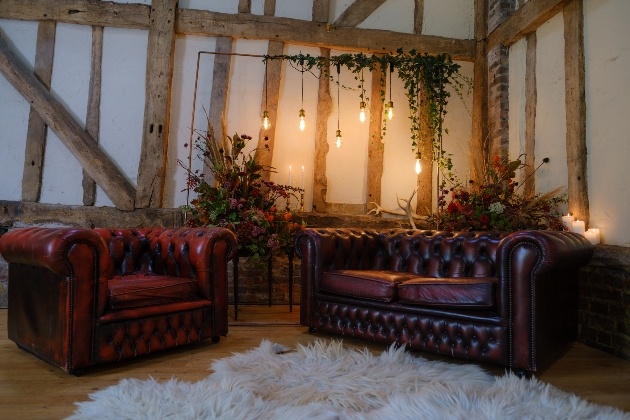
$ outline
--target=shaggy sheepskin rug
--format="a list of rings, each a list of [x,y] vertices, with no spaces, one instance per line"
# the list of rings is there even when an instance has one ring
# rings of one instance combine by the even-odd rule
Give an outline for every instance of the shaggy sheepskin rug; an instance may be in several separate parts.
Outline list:
[[[490,375],[475,365],[455,365],[428,360],[393,347],[376,356],[368,351],[345,348],[340,341],[317,341],[309,345],[291,349],[264,340],[257,349],[213,362],[211,368],[214,372],[204,380],[193,383],[173,379],[166,381],[126,379],[117,384],[90,395],[91,401],[75,403],[79,407],[71,419],[310,419],[521,419],[630,419],[630,414],[611,407],[596,405],[534,379],[527,380],[511,375],[497,377]]]

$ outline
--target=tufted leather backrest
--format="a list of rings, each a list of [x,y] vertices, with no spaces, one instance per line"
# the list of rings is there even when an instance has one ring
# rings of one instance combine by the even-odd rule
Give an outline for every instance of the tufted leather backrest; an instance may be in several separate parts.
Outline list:
[[[495,232],[449,232],[426,230],[403,230],[399,229],[381,233],[380,238],[382,252],[377,258],[377,268],[408,272],[434,277],[494,277],[496,273],[496,256],[499,243],[506,234]]]

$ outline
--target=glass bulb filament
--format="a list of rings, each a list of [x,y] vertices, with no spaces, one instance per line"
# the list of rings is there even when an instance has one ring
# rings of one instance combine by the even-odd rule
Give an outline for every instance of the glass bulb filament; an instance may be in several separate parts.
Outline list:
[[[270,122],[267,111],[264,111],[263,114],[263,122],[262,122],[264,130],[265,129],[269,129],[271,125]]]
[[[388,118],[391,120],[393,118],[394,114],[394,108],[393,101],[389,101],[387,105],[387,112]]]
[[[305,112],[302,108],[299,112],[299,129],[302,131],[306,130],[305,129]]]
[[[338,130],[336,132],[336,140],[335,144],[337,148],[341,148],[342,144],[342,141],[341,136],[342,138],[341,132],[342,131]]]
[[[366,118],[365,107],[366,107],[366,103],[363,101],[361,101],[360,106],[360,111],[359,118],[361,123],[365,122]]]

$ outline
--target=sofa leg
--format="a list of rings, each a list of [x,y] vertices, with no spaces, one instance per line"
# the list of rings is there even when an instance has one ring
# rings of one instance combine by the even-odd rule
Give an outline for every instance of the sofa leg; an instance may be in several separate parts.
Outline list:
[[[215,336],[211,337],[211,342],[215,344],[219,342],[220,341],[220,337],[218,336]]]
[[[308,330],[309,333],[313,333],[315,332],[315,328],[311,327],[309,327]]]

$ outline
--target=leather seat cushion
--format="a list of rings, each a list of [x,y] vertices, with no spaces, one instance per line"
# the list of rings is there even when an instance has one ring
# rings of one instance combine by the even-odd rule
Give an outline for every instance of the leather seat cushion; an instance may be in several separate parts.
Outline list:
[[[109,305],[111,309],[133,308],[165,304],[198,298],[197,283],[195,279],[149,274],[135,273],[130,275],[120,276],[116,276],[108,281],[108,285]]]
[[[406,281],[398,285],[398,295],[400,303],[416,305],[424,305],[444,307],[450,307],[491,308],[495,307],[495,291],[497,279],[493,277],[473,278],[460,277],[462,278],[417,278]]]
[[[320,290],[331,293],[386,302],[391,302],[397,299],[398,295],[396,285],[403,281],[416,278],[418,274],[383,270],[336,270],[323,273]]]

